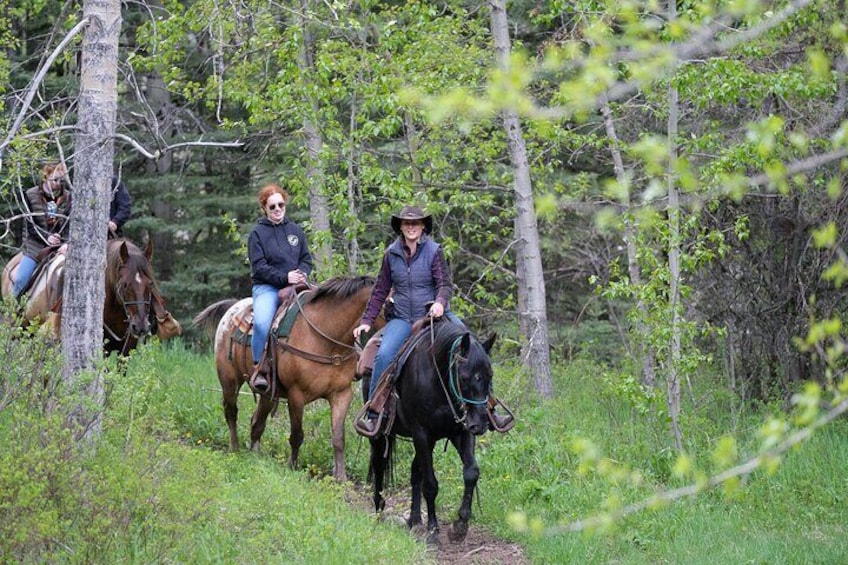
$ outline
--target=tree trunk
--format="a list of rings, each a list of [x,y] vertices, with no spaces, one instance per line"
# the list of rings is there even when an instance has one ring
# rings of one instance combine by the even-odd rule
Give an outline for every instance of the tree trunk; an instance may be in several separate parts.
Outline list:
[[[303,125],[307,151],[306,172],[310,198],[310,211],[313,233],[318,238],[310,242],[318,271],[322,272],[331,265],[332,251],[328,202],[324,192],[325,176],[322,159],[323,140],[318,129],[319,109],[317,103],[312,95],[306,94],[306,104],[308,109],[303,118]],[[298,63],[304,82],[310,84],[314,70],[314,40],[307,17],[301,16],[300,23],[303,35],[303,47]],[[303,15],[311,13],[310,0],[303,0],[301,6]],[[312,91],[307,87],[306,92]]]
[[[170,124],[169,115],[173,108],[171,95],[164,80],[158,71],[153,70],[145,75],[146,90],[137,93],[140,98],[138,102],[150,111],[147,117],[150,123],[157,124],[160,120],[164,124]],[[155,270],[160,280],[170,280],[173,275],[173,267],[176,263],[173,239],[169,231],[151,231],[147,234],[153,244]],[[173,221],[175,216],[174,204],[166,196],[170,189],[162,189],[157,186],[150,201],[150,206],[153,216],[167,222]],[[160,178],[171,171],[174,163],[174,153],[166,150],[154,160],[149,159],[143,164],[148,178]],[[162,130],[157,128],[153,133],[169,139],[175,134],[172,127]],[[132,193],[134,188],[127,184],[128,190]]]
[[[668,147],[668,165],[667,172],[669,203],[668,211],[669,231],[668,258],[670,283],[669,296],[671,315],[671,332],[668,363],[667,392],[667,404],[672,428],[671,431],[677,450],[682,451],[682,433],[679,420],[681,406],[680,376],[679,371],[681,355],[681,299],[679,286],[680,278],[680,204],[679,191],[676,184],[676,174],[675,169],[677,158],[678,114],[679,107],[678,92],[671,81],[668,88],[669,113],[667,125]],[[675,21],[677,15],[676,0],[670,0],[668,4],[669,22]]]
[[[105,253],[114,151],[114,139],[117,104],[118,39],[121,27],[121,4],[119,0],[85,0],[83,8],[84,16],[89,22],[83,37],[78,129],[75,137],[74,186],[70,240],[65,278],[62,326],[64,361],[63,380],[72,385],[84,372],[95,368],[103,353],[103,312],[105,297],[104,277],[106,261]],[[86,388],[92,400],[92,409],[80,407],[71,416],[71,423],[81,426],[82,436],[88,439],[100,433],[104,393],[101,376],[97,375]]]
[[[641,286],[641,274],[638,263],[636,242],[637,236],[637,231],[630,213],[631,204],[630,197],[630,190],[628,190],[625,204],[628,211],[624,221],[624,238],[626,245],[628,264],[628,270],[631,286],[637,288]],[[601,109],[603,116],[607,135],[610,139],[615,174],[618,182],[625,187],[628,183],[625,172],[617,134],[609,104],[605,96],[602,99]],[[639,356],[642,363],[642,385],[647,388],[653,388],[655,380],[655,358],[654,351],[650,344],[643,341],[639,348]],[[635,326],[638,336],[645,336],[647,331],[644,323],[640,319]],[[636,307],[643,315],[647,313],[647,307],[643,300],[639,297]]]
[[[517,242],[516,246],[519,304],[526,305],[518,314],[524,319],[526,343],[524,357],[532,372],[536,391],[547,399],[553,395],[550,367],[549,338],[546,310],[545,288],[529,164],[521,126],[517,113],[509,109],[503,111],[503,119],[511,161],[514,171],[514,189],[516,213],[515,225]],[[508,68],[511,47],[508,29],[508,23],[504,0],[492,0],[491,5],[491,26],[497,60],[501,68]],[[524,301],[520,298],[524,292]]]
[[[354,222],[360,217],[358,203],[362,201],[360,188],[360,147],[355,138],[356,134],[356,120],[358,109],[358,98],[354,93],[351,102],[349,125],[349,145],[347,189],[346,195],[347,199],[347,210],[348,216],[351,220],[351,224],[354,228],[345,228],[347,244],[346,248],[348,268],[348,274],[352,276],[357,273],[361,254]]]

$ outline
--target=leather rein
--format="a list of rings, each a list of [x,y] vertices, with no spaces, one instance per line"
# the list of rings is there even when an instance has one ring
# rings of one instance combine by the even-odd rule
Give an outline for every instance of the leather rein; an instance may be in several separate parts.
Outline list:
[[[351,351],[343,355],[338,354],[328,355],[323,355],[314,353],[300,349],[291,345],[286,341],[276,340],[281,349],[308,360],[323,364],[338,366],[359,354],[359,349],[358,344],[350,345],[339,341],[329,336],[325,333],[313,323],[306,314],[302,304],[298,297],[295,297],[294,303],[297,307],[299,313],[307,323],[312,330],[326,340]]]
[[[133,305],[147,305],[149,314],[149,309],[152,302],[152,291],[148,289],[148,296],[147,300],[141,300],[127,301],[124,297],[119,284],[116,282],[114,286],[115,295],[120,302],[124,311],[127,328],[123,337],[121,337],[105,323],[103,325],[104,329],[115,342],[122,342],[121,354],[125,355],[128,349],[131,335],[130,313],[127,307]],[[141,339],[146,336],[137,336],[137,339]]]

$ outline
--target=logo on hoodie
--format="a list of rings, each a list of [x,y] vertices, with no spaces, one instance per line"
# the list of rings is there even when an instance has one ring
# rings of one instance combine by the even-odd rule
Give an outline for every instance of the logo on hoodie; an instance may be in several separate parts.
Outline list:
[[[297,235],[291,234],[287,237],[288,242],[292,247],[296,247],[299,243],[299,239]]]

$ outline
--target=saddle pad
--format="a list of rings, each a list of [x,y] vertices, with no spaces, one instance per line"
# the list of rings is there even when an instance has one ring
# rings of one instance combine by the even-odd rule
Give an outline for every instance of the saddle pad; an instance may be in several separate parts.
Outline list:
[[[293,302],[284,309],[278,310],[273,322],[271,331],[279,338],[285,339],[288,338],[298,314],[303,306],[310,301],[314,293],[312,290],[305,290],[297,294],[296,300],[297,304]]]
[[[276,311],[271,328],[271,333],[277,337],[287,339],[301,307],[311,299],[313,293],[307,290],[298,294],[297,299],[300,307],[294,309],[294,303],[287,306],[283,305]],[[234,320],[236,327],[232,335],[231,340],[239,344],[246,345],[251,343],[253,331],[254,314],[252,304],[251,304],[238,316]]]

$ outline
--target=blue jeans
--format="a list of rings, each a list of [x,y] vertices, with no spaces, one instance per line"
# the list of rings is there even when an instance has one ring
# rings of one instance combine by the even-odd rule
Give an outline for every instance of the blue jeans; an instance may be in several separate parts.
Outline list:
[[[13,296],[17,298],[22,294],[23,290],[29,282],[38,264],[36,260],[24,254],[19,264],[16,273],[16,277],[13,286]]]
[[[263,284],[253,285],[252,291],[254,318],[253,332],[251,345],[254,364],[259,362],[265,349],[272,321],[279,304],[278,289],[271,285]]]
[[[388,322],[383,332],[382,340],[375,358],[370,382],[368,400],[372,398],[383,373],[397,354],[405,340],[411,335],[411,324],[403,320],[397,318]],[[462,321],[452,312],[447,312],[443,315],[454,323],[464,328],[466,327]]]

